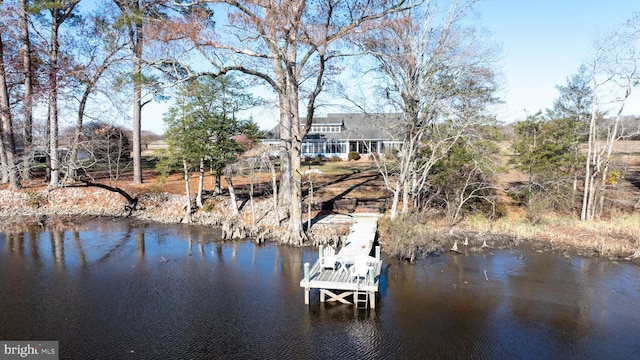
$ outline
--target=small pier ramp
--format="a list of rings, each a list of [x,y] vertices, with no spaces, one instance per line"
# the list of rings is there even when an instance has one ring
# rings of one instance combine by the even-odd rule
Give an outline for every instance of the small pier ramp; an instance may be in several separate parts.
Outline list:
[[[353,304],[360,308],[370,307],[375,309],[375,298],[378,291],[382,264],[379,245],[373,249],[377,228],[378,216],[357,215],[348,235],[344,238],[342,248],[334,256],[332,248],[329,252],[320,245],[319,250],[319,258],[312,266],[309,262],[304,264],[304,277],[299,284],[305,290],[305,304],[309,304],[310,289],[318,289],[320,293],[320,302],[336,301],[346,304]]]

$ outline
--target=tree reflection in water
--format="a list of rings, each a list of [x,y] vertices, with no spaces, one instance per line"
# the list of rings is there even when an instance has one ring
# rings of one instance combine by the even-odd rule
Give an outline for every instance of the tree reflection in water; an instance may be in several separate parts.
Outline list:
[[[360,310],[348,305],[319,302],[317,293],[312,293],[311,304],[305,306],[300,282],[303,263],[317,260],[317,250],[267,244],[219,241],[218,231],[207,227],[141,224],[128,221],[98,220],[69,231],[33,227],[24,233],[0,232],[0,339],[42,338],[61,341],[61,358],[124,358],[133,353],[140,358],[453,358],[565,358],[631,358],[640,351],[636,336],[640,328],[640,269],[627,264],[614,265],[600,259],[567,259],[556,255],[517,252],[513,250],[480,253],[444,254],[409,265],[386,258],[378,309]]]

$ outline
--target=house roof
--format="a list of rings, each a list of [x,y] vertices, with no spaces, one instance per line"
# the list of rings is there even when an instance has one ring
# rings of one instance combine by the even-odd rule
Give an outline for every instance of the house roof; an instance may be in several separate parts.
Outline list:
[[[312,124],[317,125],[342,125],[342,130],[339,132],[317,133],[309,133],[304,139],[351,140],[400,140],[397,127],[403,114],[395,113],[368,114],[344,113],[330,113],[325,117],[314,117]],[[279,140],[279,125],[266,133],[265,139],[270,140]]]

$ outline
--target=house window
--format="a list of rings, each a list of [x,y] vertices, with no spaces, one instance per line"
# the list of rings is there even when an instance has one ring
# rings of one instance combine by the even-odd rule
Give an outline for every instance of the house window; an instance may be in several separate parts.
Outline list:
[[[346,147],[345,143],[333,141],[328,144],[328,153],[338,154],[339,153],[346,153]]]
[[[302,154],[342,154],[347,152],[347,144],[343,142],[333,140],[331,141],[312,141],[304,142],[301,147]]]
[[[337,133],[341,131],[341,126],[339,125],[312,125],[309,132],[312,133]]]

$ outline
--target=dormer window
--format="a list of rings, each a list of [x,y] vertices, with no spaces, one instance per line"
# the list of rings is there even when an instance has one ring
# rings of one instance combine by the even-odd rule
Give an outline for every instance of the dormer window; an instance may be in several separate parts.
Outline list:
[[[341,125],[312,125],[310,131],[310,133],[339,133],[341,130]]]

